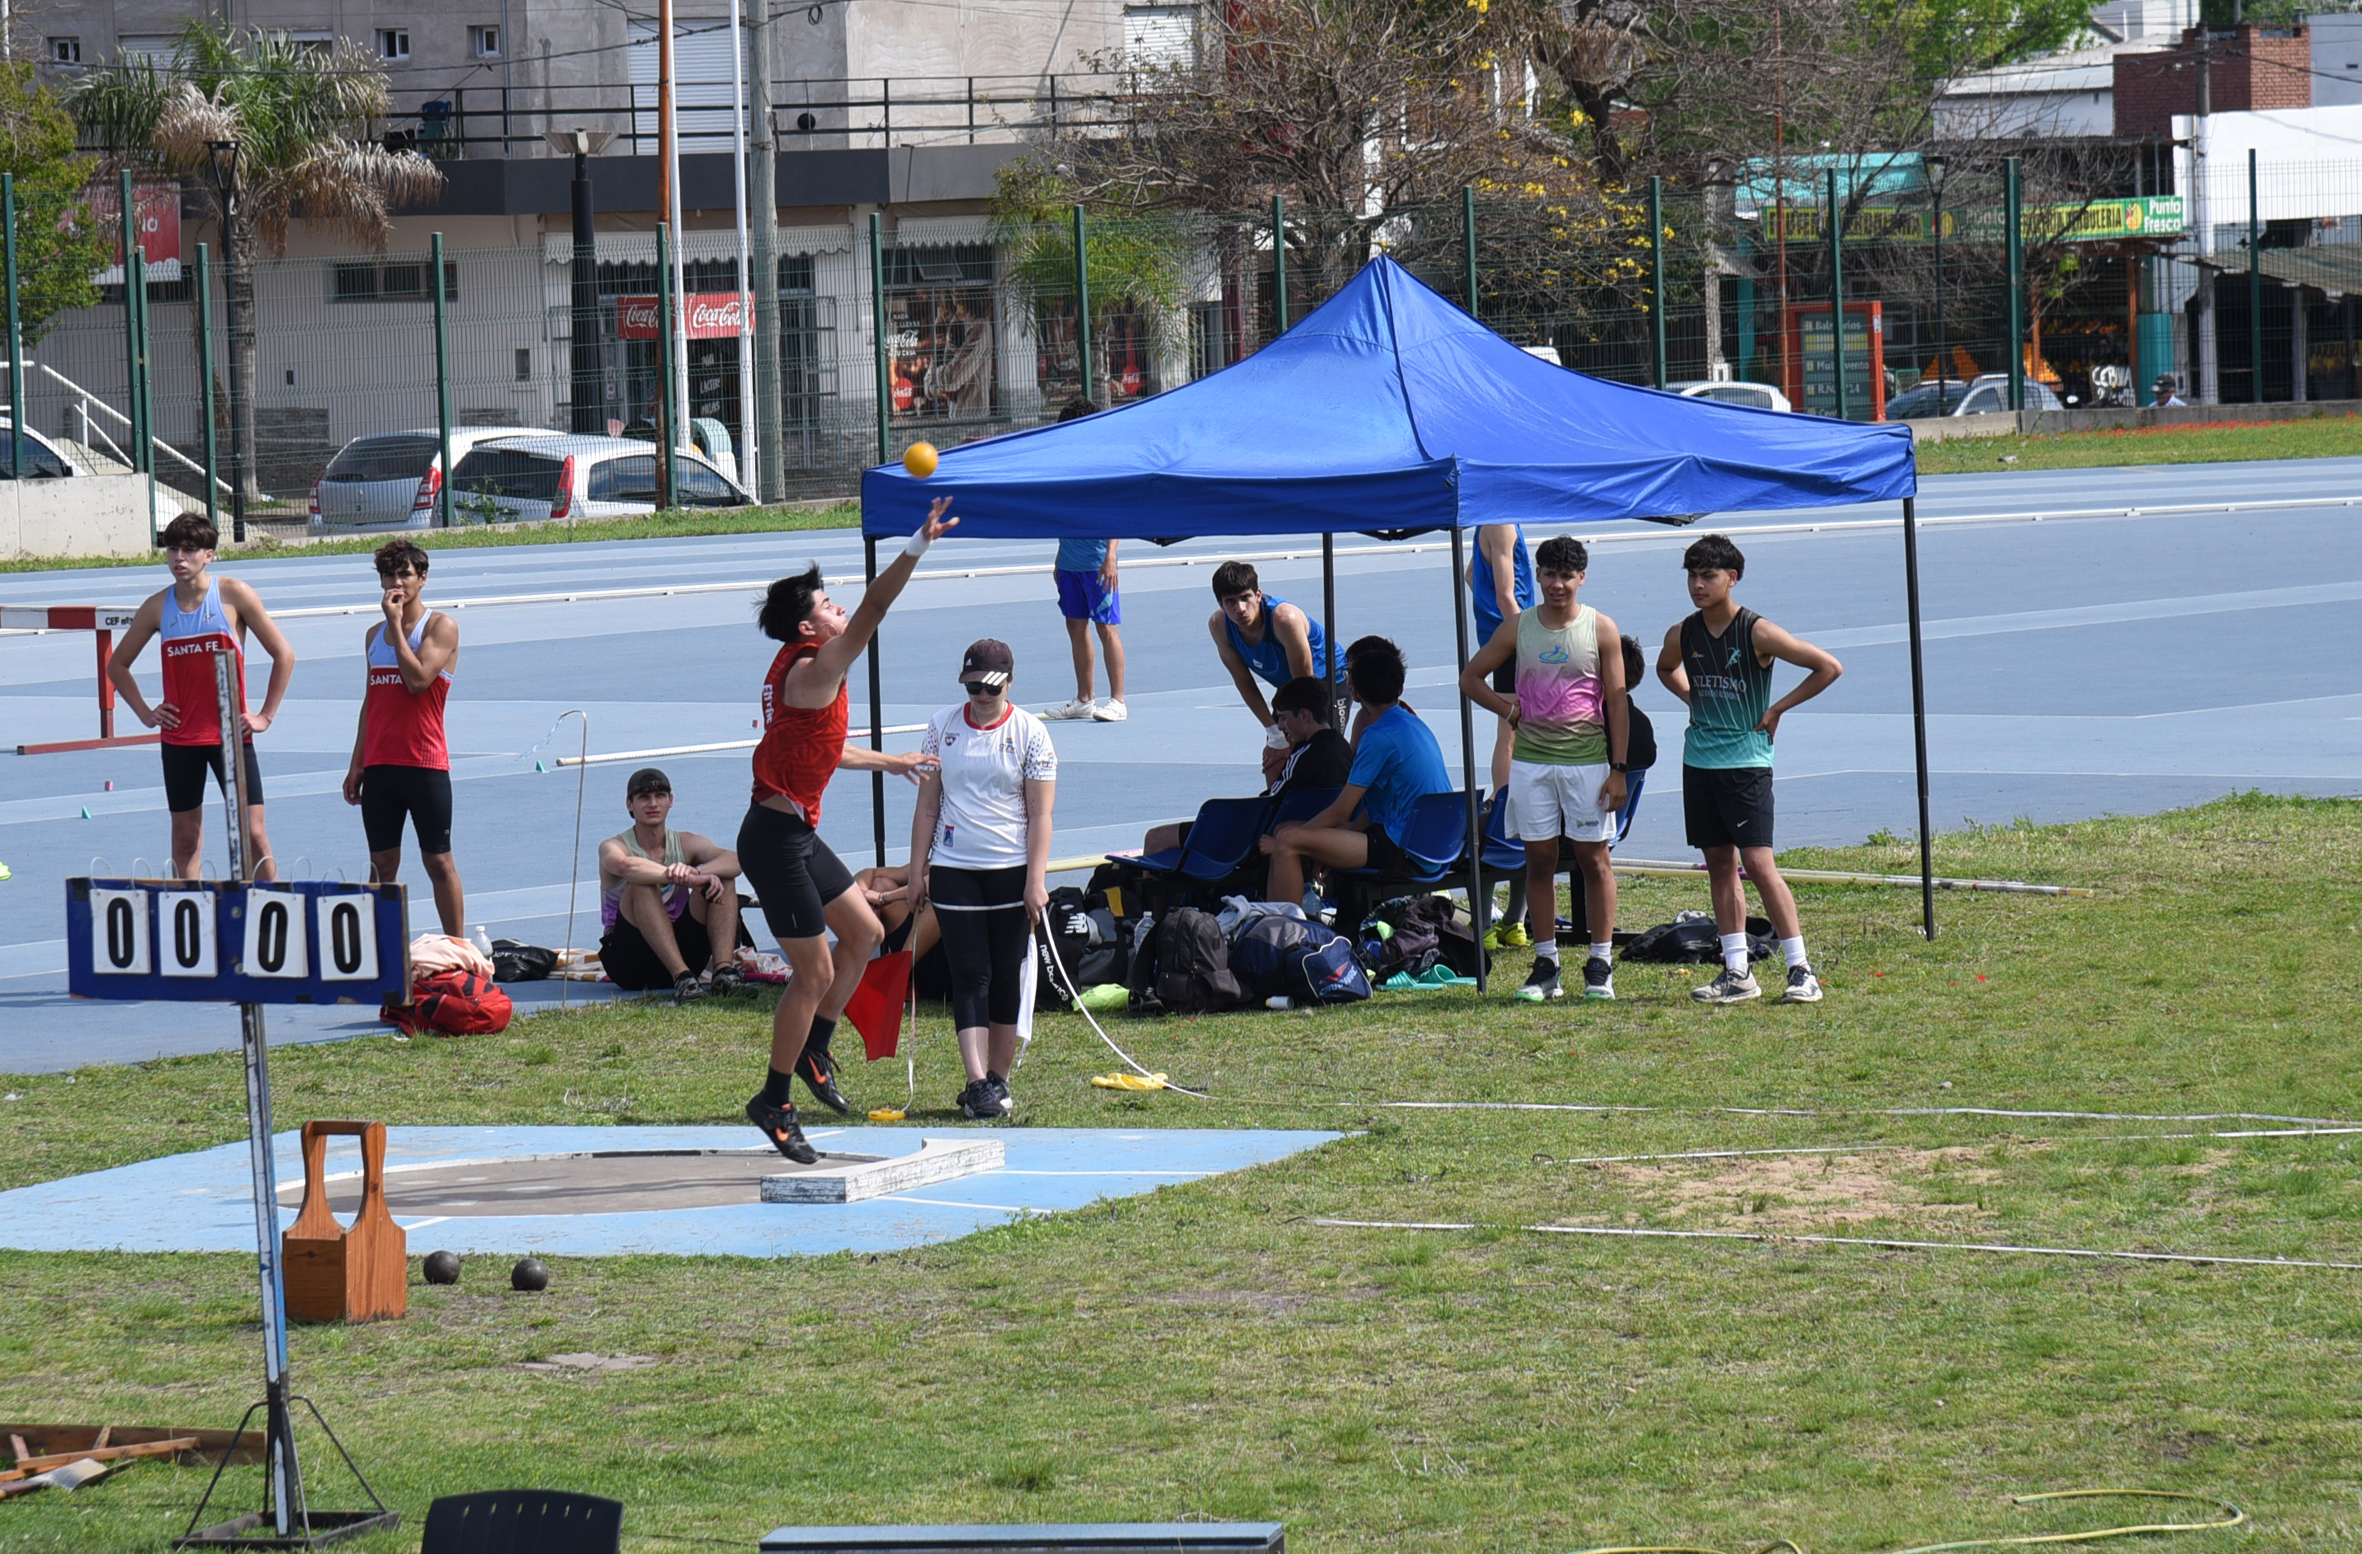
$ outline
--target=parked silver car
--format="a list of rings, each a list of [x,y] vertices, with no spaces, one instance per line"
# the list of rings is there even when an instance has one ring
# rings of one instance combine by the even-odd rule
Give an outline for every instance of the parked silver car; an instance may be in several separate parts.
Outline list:
[[[1686,397],[1701,398],[1782,413],[1792,413],[1794,407],[1779,389],[1766,384],[1731,380],[1694,380],[1667,383],[1665,390]]]
[[[501,522],[618,517],[650,514],[658,508],[657,452],[646,442],[627,438],[542,433],[483,442],[455,464],[453,496],[454,522]],[[678,452],[677,486],[680,505],[686,508],[752,505],[754,498],[696,452]]]
[[[346,444],[312,488],[309,532],[323,534],[373,529],[433,526],[441,481],[438,430],[430,429],[361,436]],[[455,464],[476,445],[497,438],[550,435],[546,429],[517,426],[485,427],[454,427],[451,448]]]

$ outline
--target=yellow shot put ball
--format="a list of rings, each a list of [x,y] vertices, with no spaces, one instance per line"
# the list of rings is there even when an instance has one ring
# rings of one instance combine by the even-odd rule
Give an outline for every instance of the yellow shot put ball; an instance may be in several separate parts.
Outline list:
[[[919,442],[910,446],[903,457],[905,468],[915,478],[924,479],[932,475],[938,467],[939,459],[938,451],[931,443]]]

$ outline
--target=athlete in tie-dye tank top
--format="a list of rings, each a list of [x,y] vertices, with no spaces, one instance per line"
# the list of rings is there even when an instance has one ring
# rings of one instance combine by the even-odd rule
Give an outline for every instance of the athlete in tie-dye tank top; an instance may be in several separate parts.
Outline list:
[[[1523,610],[1518,618],[1516,691],[1519,713],[1513,760],[1555,765],[1597,765],[1609,760],[1599,675],[1598,614],[1590,605],[1580,605],[1568,625],[1555,629],[1544,624],[1541,610]]]

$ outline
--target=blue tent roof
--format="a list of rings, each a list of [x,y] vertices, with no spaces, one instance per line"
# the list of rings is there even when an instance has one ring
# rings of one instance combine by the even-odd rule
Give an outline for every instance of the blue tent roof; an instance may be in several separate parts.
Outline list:
[[[908,535],[936,497],[952,495],[964,538],[1162,537],[1468,527],[1494,522],[1573,523],[1901,499],[1916,492],[1910,429],[1902,424],[1855,424],[1683,398],[1575,374],[1521,351],[1383,257],[1279,339],[1232,367],[1167,393],[1083,419],[944,450],[935,475],[919,481],[897,463],[867,470],[861,483],[865,535]]]

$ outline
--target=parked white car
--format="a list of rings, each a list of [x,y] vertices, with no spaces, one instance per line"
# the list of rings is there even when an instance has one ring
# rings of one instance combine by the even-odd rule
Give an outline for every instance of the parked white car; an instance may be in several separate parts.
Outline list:
[[[313,486],[308,530],[315,535],[379,529],[434,526],[441,481],[438,429],[366,435],[346,443]],[[493,439],[551,435],[544,427],[453,427],[452,452],[455,464],[477,445]]]
[[[30,426],[25,429],[26,459],[25,479],[83,478],[100,473]],[[153,522],[157,536],[184,510],[161,480],[155,488]],[[16,478],[13,460],[12,420],[0,413],[0,478]]]
[[[613,437],[541,433],[482,442],[455,464],[452,498],[455,522],[501,522],[619,517],[652,514],[659,504],[657,453],[646,441]],[[697,452],[680,451],[676,479],[680,504],[685,508],[753,505],[753,498]]]
[[[1686,397],[1701,398],[1782,413],[1793,413],[1792,404],[1780,390],[1769,385],[1750,382],[1718,380],[1675,382],[1666,384],[1666,391]]]
[[[1986,374],[1974,379],[1967,395],[1948,414],[1958,416],[2008,411],[2008,374]],[[2029,376],[2022,384],[2022,408],[2031,411],[2056,411],[2066,408],[2055,392]]]

